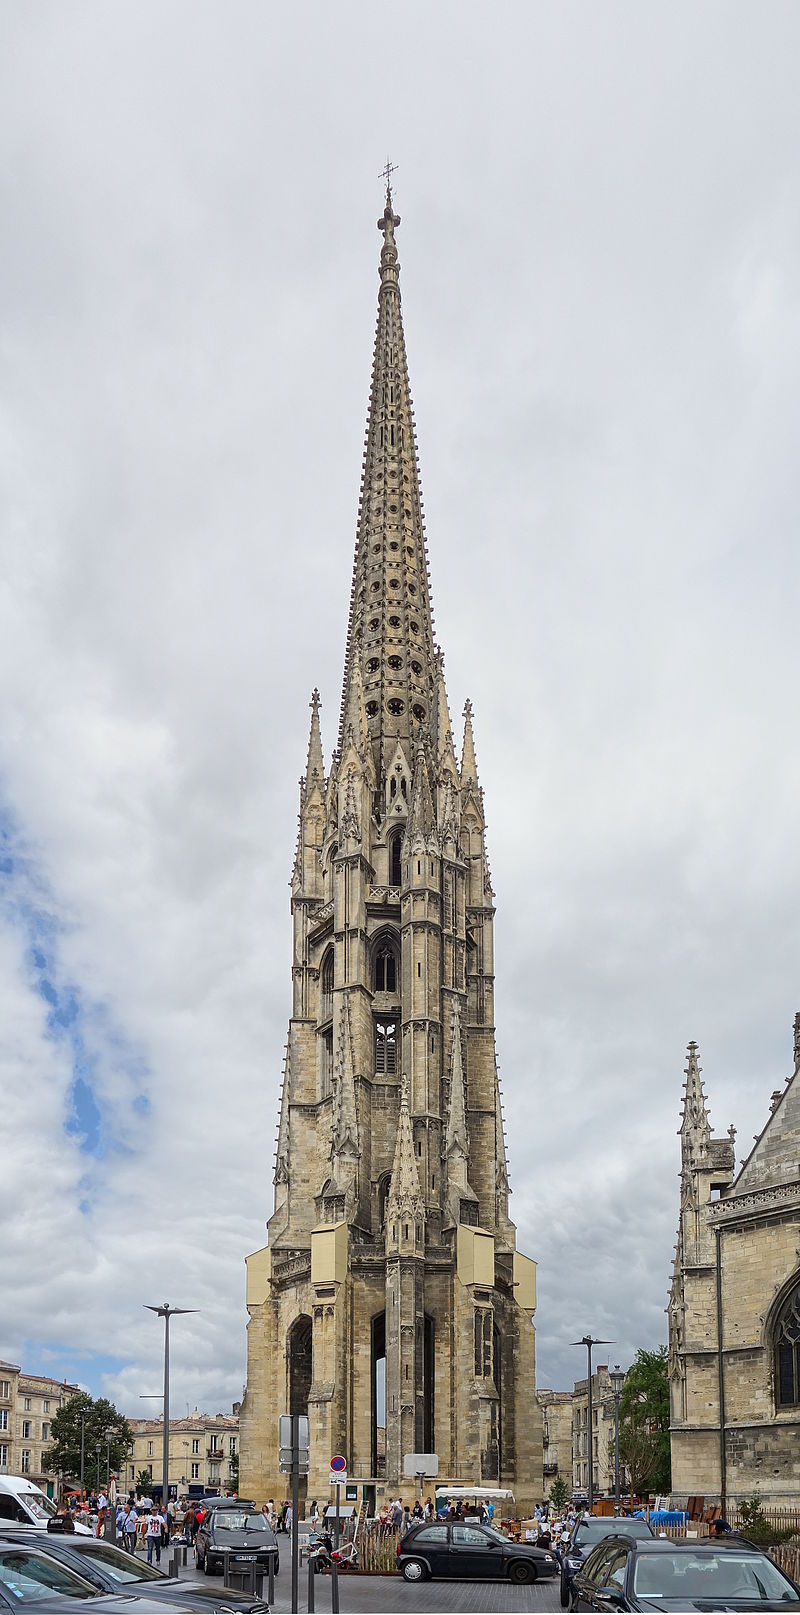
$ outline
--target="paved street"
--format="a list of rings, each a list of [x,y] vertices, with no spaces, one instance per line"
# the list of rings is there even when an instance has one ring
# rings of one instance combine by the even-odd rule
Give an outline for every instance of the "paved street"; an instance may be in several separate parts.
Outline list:
[[[344,1574],[339,1577],[341,1615],[368,1615],[372,1612],[400,1612],[404,1615],[451,1615],[496,1612],[500,1615],[518,1615],[559,1610],[558,1578],[517,1588],[503,1582],[432,1581],[416,1586],[407,1585],[400,1576],[365,1576]],[[291,1607],[291,1584],[290,1565],[282,1556],[281,1571],[275,1582],[275,1598],[271,1608],[279,1615],[289,1615]],[[330,1610],[331,1582],[329,1575],[319,1575],[315,1582],[317,1615],[327,1615]],[[208,1586],[210,1582],[203,1576],[198,1576],[192,1563],[182,1570],[180,1579]],[[307,1572],[303,1565],[300,1580],[300,1612],[306,1611]]]

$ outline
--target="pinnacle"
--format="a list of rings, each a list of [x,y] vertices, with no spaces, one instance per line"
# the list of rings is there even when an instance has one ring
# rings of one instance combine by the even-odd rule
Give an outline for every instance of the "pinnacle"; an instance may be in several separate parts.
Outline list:
[[[306,794],[311,790],[315,779],[320,786],[324,788],[325,777],[319,715],[321,703],[319,692],[316,686],[312,693],[310,704],[312,714],[310,728],[307,764],[304,783]]]
[[[397,1135],[387,1207],[416,1213],[423,1212],[423,1203],[414,1154],[413,1136],[409,1111],[407,1082],[404,1077],[401,1088],[401,1101]]]
[[[455,998],[453,1009],[450,1099],[445,1140],[445,1155],[449,1157],[452,1152],[460,1150],[466,1159],[468,1153],[461,1040],[460,1005]]]
[[[692,1039],[688,1044],[683,1099],[681,1133],[697,1133],[707,1140],[711,1137],[711,1131],[701,1076],[701,1070],[697,1058],[698,1044]]]
[[[462,786],[469,783],[478,784],[478,776],[472,722],[472,716],[473,710],[471,702],[468,698],[464,705],[463,715],[465,719],[461,769],[461,782]]]

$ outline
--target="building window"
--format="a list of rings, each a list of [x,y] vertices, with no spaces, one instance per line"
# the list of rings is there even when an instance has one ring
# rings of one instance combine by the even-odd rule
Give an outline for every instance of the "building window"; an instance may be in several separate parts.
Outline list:
[[[199,1479],[199,1470],[200,1468],[199,1463],[194,1463],[194,1461],[191,1465],[191,1479],[195,1480]]]
[[[50,1426],[49,1422],[42,1422],[42,1435],[41,1437],[42,1441],[49,1441],[50,1437]]]
[[[22,1440],[28,1440],[31,1438],[31,1420],[24,1420],[22,1424]]]
[[[397,1063],[396,1022],[376,1022],[375,1035],[375,1073],[391,1075],[396,1073]]]
[[[398,888],[401,884],[401,861],[402,833],[398,832],[392,837],[389,847],[389,886]]]
[[[321,973],[321,988],[319,1022],[325,1022],[333,1017],[334,956],[333,949],[329,949],[324,958]]]
[[[0,1409],[0,1431],[7,1431],[9,1427],[9,1417],[7,1409]]]
[[[49,1413],[50,1409],[50,1402],[46,1398],[43,1402],[43,1413]]]
[[[21,1455],[21,1472],[24,1474],[30,1473],[31,1463],[31,1453],[29,1449],[23,1449]]]
[[[210,1437],[210,1451],[213,1453],[218,1451],[218,1438],[215,1434]]]
[[[147,1456],[153,1456],[154,1445],[152,1440],[149,1440],[147,1446]]]
[[[378,992],[395,993],[397,989],[397,964],[395,952],[388,944],[384,944],[376,953],[374,960],[373,979],[374,991]]]
[[[6,1469],[8,1465],[8,1446],[5,1444],[0,1444],[0,1469]]]
[[[475,1312],[474,1329],[474,1368],[475,1376],[479,1378],[492,1378],[492,1313],[490,1308],[477,1308]]]
[[[192,1441],[192,1454],[199,1454],[200,1448],[199,1438],[194,1438]]]
[[[10,1398],[10,1382],[7,1380],[0,1380],[0,1399],[9,1400]]]
[[[800,1284],[789,1295],[779,1314],[775,1329],[775,1356],[776,1402],[779,1407],[800,1407]]]
[[[31,1397],[25,1397],[24,1402],[24,1411],[29,1412],[31,1411]]]
[[[229,1444],[229,1450],[230,1456],[235,1456],[237,1449],[237,1437],[230,1437]]]
[[[331,1096],[332,1090],[333,1068],[333,1033],[332,1028],[321,1035],[320,1060],[321,1064],[320,1075],[320,1098],[325,1099]]]

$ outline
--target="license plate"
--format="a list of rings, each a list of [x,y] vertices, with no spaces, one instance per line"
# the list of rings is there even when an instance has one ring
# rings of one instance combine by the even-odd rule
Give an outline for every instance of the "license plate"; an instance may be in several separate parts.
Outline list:
[[[236,1562],[253,1562],[255,1555],[253,1554],[236,1554],[234,1557]]]

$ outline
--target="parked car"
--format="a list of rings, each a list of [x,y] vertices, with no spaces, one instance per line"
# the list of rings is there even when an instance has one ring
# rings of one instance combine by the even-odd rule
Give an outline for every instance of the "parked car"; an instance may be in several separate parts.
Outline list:
[[[517,1584],[557,1575],[558,1565],[554,1554],[526,1543],[516,1543],[491,1526],[459,1522],[436,1522],[414,1526],[399,1540],[397,1548],[398,1563],[405,1581],[419,1582],[430,1577],[451,1577],[467,1579],[509,1579]]]
[[[756,1546],[740,1539],[703,1540],[654,1538],[649,1539],[618,1535],[599,1543],[573,1578],[570,1608],[620,1611],[763,1610],[800,1611],[800,1587]]]
[[[621,1517],[584,1516],[575,1526],[565,1551],[561,1552],[561,1569],[560,1602],[563,1609],[568,1608],[570,1603],[570,1587],[576,1573],[601,1540],[612,1535],[623,1533],[630,1537],[653,1539],[653,1533],[648,1523],[643,1519],[632,1519]]]
[[[267,1609],[266,1603],[238,1590],[183,1584],[136,1556],[102,1539],[66,1534],[48,1534],[46,1538],[15,1532],[7,1543],[23,1543],[40,1550],[91,1583],[95,1590],[107,1593],[140,1595],[166,1606],[171,1615],[176,1605],[209,1615],[223,1609],[236,1611],[238,1615],[257,1615]]]
[[[29,1608],[30,1615],[88,1615],[87,1605],[91,1607],[91,1615],[165,1615],[164,1603],[146,1596],[107,1595],[45,1549],[46,1544],[20,1542],[15,1535],[13,1541],[6,1539],[0,1543],[0,1615]],[[191,1589],[185,1588],[186,1599],[170,1605],[170,1615],[193,1615],[196,1608],[190,1601]]]
[[[279,1551],[276,1537],[265,1516],[250,1505],[234,1504],[227,1502],[207,1511],[200,1526],[195,1543],[196,1565],[208,1575],[223,1567],[225,1552],[230,1553],[230,1564],[256,1563],[267,1569],[271,1557],[275,1575],[279,1570]]]

